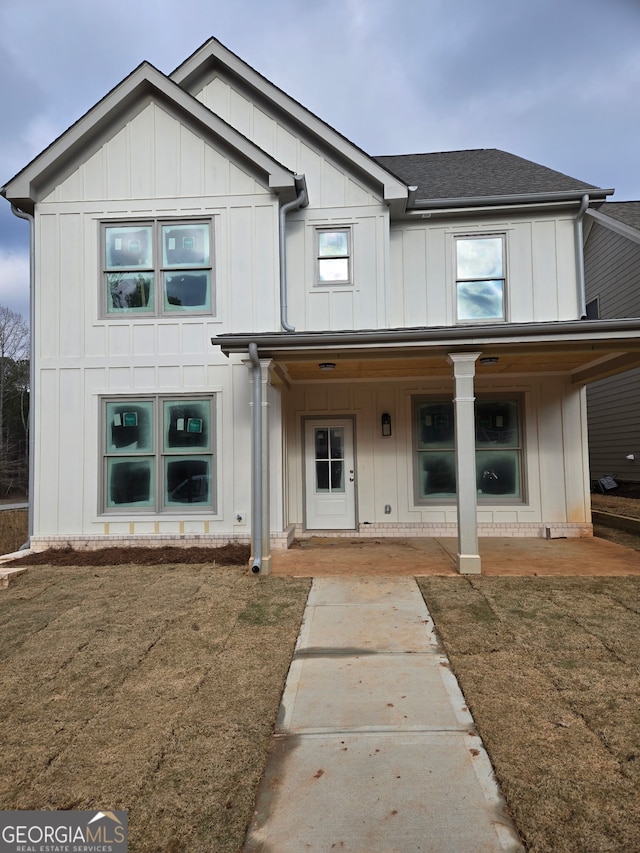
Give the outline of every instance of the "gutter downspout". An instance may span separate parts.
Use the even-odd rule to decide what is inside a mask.
[[[583,228],[583,223],[584,215],[589,205],[589,195],[585,193],[582,197],[580,208],[576,217],[575,230],[577,277],[578,294],[577,292],[579,315],[580,319],[586,319],[586,289],[584,263]]]
[[[252,370],[253,385],[252,390],[253,403],[252,422],[252,464],[253,468],[252,483],[252,544],[253,558],[252,573],[259,574],[262,567],[263,541],[262,518],[262,384],[261,366],[256,342],[251,342],[248,347]]]
[[[30,325],[29,334],[30,340],[29,409],[28,426],[29,430],[28,445],[29,464],[28,497],[28,539],[19,549],[23,550],[30,548],[30,543],[33,532],[33,505],[34,501],[35,463],[34,453],[35,435],[34,423],[35,419],[34,410],[35,361],[34,356],[35,302],[35,220],[33,215],[20,210],[12,203],[11,210],[14,215],[29,222],[30,238],[30,309],[29,313]]]
[[[308,196],[305,175],[295,175],[294,179],[297,195],[295,199],[281,207],[279,213],[279,251],[280,273],[280,303],[281,327],[286,332],[294,332],[296,328],[289,324],[287,314],[287,283],[286,260],[286,216],[288,212],[308,205]]]

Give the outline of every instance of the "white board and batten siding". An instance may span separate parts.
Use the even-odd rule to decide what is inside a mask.
[[[140,518],[108,522],[109,534],[231,531],[234,511],[247,512],[250,502],[243,490],[246,478],[233,475],[246,467],[246,428],[249,394],[246,366],[230,362],[210,342],[214,335],[234,329],[275,329],[279,314],[278,287],[278,203],[273,194],[155,104],[148,104],[114,136],[93,152],[36,207],[36,231],[38,246],[36,324],[33,333],[39,367],[35,396],[39,424],[35,452],[39,486],[35,504],[36,535],[104,534],[106,521],[98,512],[101,449],[100,398],[105,395],[216,393],[218,512],[205,519]],[[209,216],[213,224],[213,277],[216,307],[213,316],[102,317],[101,300],[100,222]],[[220,453],[221,433],[225,433],[224,454]]]
[[[506,220],[491,217],[480,221],[461,218],[444,222],[395,223],[391,224],[390,245],[391,284],[389,290],[389,324],[391,328],[407,326],[446,326],[455,324],[455,236],[502,234],[506,235],[506,257],[505,262],[507,319],[511,322],[547,321],[576,319],[578,314],[576,272],[574,217],[557,218],[549,214],[534,218],[523,216]]]
[[[287,516],[289,523],[305,526],[304,425],[308,419],[349,417],[355,420],[355,438],[357,519],[360,525],[404,525],[405,535],[416,535],[426,525],[455,524],[457,515],[455,501],[418,504],[415,499],[412,401],[415,396],[451,397],[451,383],[407,381],[391,383],[318,383],[292,386],[286,397],[287,424]],[[556,524],[589,525],[588,490],[585,486],[585,450],[581,438],[586,433],[586,410],[584,389],[576,389],[563,379],[539,380],[533,379],[510,382],[478,382],[477,392],[505,397],[512,394],[521,398],[523,419],[521,426],[525,449],[523,478],[524,499],[520,501],[478,504],[478,519],[485,535],[492,535],[492,525],[522,526],[521,535],[541,535],[541,526],[551,519]],[[381,412],[390,412],[393,426],[391,437],[382,437],[380,427]],[[505,526],[500,534],[496,527],[493,535],[504,535]]]

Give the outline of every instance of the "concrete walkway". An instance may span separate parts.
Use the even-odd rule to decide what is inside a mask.
[[[507,814],[488,759],[449,664],[438,643],[431,618],[413,577],[315,578],[282,700],[273,751],[259,790],[255,817],[245,844],[246,853],[295,853],[306,851],[349,851],[353,853],[483,853],[523,850]]]

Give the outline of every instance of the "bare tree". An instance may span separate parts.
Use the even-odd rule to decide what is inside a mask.
[[[28,403],[29,388],[28,379],[29,352],[30,344],[28,327],[22,315],[0,304],[0,484],[5,492],[16,486],[26,488],[26,467],[28,424],[26,414]]]

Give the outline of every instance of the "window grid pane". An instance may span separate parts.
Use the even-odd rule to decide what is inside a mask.
[[[104,256],[103,261],[103,309],[107,315],[128,314],[141,314],[164,316],[178,312],[185,314],[211,314],[215,308],[210,222],[188,222],[109,225],[103,225]]]
[[[475,413],[476,457],[476,478],[478,499],[522,499],[522,461],[523,449],[519,425],[519,408],[516,400],[477,400]],[[455,432],[453,403],[444,402],[418,402],[414,404],[415,416],[414,423],[416,447],[416,497],[418,501],[455,498],[456,492],[455,461]]]
[[[158,397],[151,400],[106,401],[104,405],[104,444],[105,452],[104,475],[105,490],[104,510],[138,509],[156,512],[171,508],[215,509],[215,489],[213,443],[213,402],[212,398],[177,400]]]

